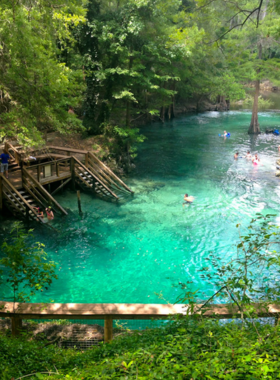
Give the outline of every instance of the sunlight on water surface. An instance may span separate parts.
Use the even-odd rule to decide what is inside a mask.
[[[193,289],[204,288],[206,292],[211,289],[198,277],[197,270],[206,264],[205,258],[211,253],[219,257],[230,256],[238,236],[235,225],[239,222],[247,224],[256,212],[279,214],[279,199],[280,191],[279,180],[275,176],[275,161],[278,157],[279,137],[263,134],[257,137],[248,136],[247,131],[251,116],[249,112],[232,111],[222,113],[214,112],[182,117],[164,125],[157,123],[143,127],[141,132],[148,138],[139,148],[135,171],[124,181],[135,190],[135,195],[117,204],[107,203],[83,192],[81,197],[84,214],[80,218],[77,208],[76,194],[68,190],[55,197],[69,212],[69,216],[55,219],[52,226],[61,232],[57,234],[40,230],[35,231],[36,240],[44,243],[51,258],[57,262],[59,278],[48,291],[33,301],[80,302],[121,302],[142,303],[161,302],[156,294],[161,292],[166,300],[173,302],[180,292],[173,284],[180,282],[193,281]],[[280,126],[280,113],[260,113],[260,122],[262,129]],[[233,154],[238,150],[243,157],[247,150],[260,153],[261,165],[255,167],[245,159],[233,160]],[[193,204],[182,207],[183,197],[186,192],[196,197]],[[5,236],[10,228],[11,220],[6,220],[2,222],[1,239]],[[225,140],[217,136],[224,130],[231,132],[231,137]]]

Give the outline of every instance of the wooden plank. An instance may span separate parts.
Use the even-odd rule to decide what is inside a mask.
[[[70,182],[72,178],[71,177],[69,178],[64,182],[62,182],[62,183],[58,188],[53,191],[53,193],[51,193],[52,196],[65,186],[66,184]]]
[[[30,186],[29,184],[27,185],[24,180],[23,184],[23,188],[30,194],[33,199],[35,199],[36,202],[42,206],[43,209],[45,207],[41,200],[32,192],[28,186],[28,185]]]
[[[24,184],[23,185],[25,190],[32,196],[37,200],[41,199],[40,200],[39,203],[41,204],[43,208],[49,203],[48,199],[46,199],[34,185],[29,183],[30,182],[25,182],[25,178],[24,180]]]
[[[93,154],[90,151],[89,153],[89,157],[90,157],[94,160],[98,162],[104,169],[105,170],[109,172],[116,180],[122,184],[122,186],[126,188],[129,192],[134,193],[117,175],[110,169],[101,161]]]
[[[109,187],[109,183],[114,186],[116,186],[119,190],[124,191],[124,189],[118,186],[114,180],[102,170],[99,172],[94,168],[98,168],[98,165],[93,162],[94,161],[89,160],[89,167],[91,170],[93,169],[100,175],[104,178],[108,185]]]
[[[68,152],[76,153],[87,154],[88,152],[88,151],[76,149],[68,148],[70,147],[63,147],[55,146],[49,145],[51,146],[47,146],[47,148],[57,150]]]
[[[63,214],[68,215],[68,214],[64,209],[45,189],[24,167],[23,170],[23,175],[28,177],[32,182],[33,180],[33,185],[38,189],[40,189],[40,191],[44,196],[45,197],[59,209]]]
[[[110,316],[114,319],[140,319],[165,318],[170,315],[178,314],[185,315],[203,315],[207,317],[214,316],[221,319],[233,318],[235,316],[240,316],[240,312],[236,306],[224,304],[211,305],[204,314],[200,309],[201,305],[196,305],[196,309],[191,313],[191,311],[188,312],[188,305],[182,304],[177,304],[173,305],[167,304],[108,304],[104,303],[98,304],[86,304],[70,303],[66,304],[56,303],[49,304],[39,303],[17,303],[0,301],[0,317],[6,317],[15,311],[21,318],[25,318],[38,319],[36,318],[67,319],[75,318],[84,319],[97,319],[103,317]],[[262,307],[255,304],[258,316],[262,317],[270,315],[277,316],[280,314],[280,304],[271,304],[266,307]]]
[[[67,178],[71,177],[71,176],[70,172],[60,172],[60,174],[58,178],[55,174],[55,176],[47,177],[45,178],[40,180],[40,184],[44,185],[55,182],[60,181],[63,179],[67,179]]]
[[[117,199],[119,199],[119,197],[110,189],[103,183],[101,179],[100,179],[95,175],[84,165],[76,158],[74,156],[73,158],[79,165],[81,167],[100,183],[111,195]]]
[[[35,164],[27,168],[27,170],[34,170],[32,169],[39,167],[37,166],[42,166],[51,164],[55,164],[57,162],[61,163],[65,161],[68,162],[69,162],[69,166],[70,164],[70,158],[66,156],[62,156],[62,158],[58,160],[53,161],[49,161],[44,163]]]
[[[85,180],[80,174],[82,174],[81,172],[76,169],[75,168],[75,173],[77,178],[79,178],[79,180],[80,180],[88,187],[92,189],[93,187],[93,183],[92,185]]]
[[[31,211],[34,215],[36,215],[35,211],[33,209],[29,204],[23,197],[13,186],[3,175],[2,178],[2,185],[4,182],[9,189],[10,187],[9,192],[12,194],[10,190],[11,188],[13,193],[14,192],[21,200]]]

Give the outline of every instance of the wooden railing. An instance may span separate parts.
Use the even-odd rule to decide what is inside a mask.
[[[42,224],[41,218],[37,218],[37,212],[30,205],[26,200],[16,189],[3,175],[0,175],[0,210],[2,209],[3,203],[3,198],[5,198],[8,203],[20,216],[28,221],[30,219],[36,220]]]
[[[31,166],[26,167],[26,171],[27,169],[33,176],[35,175],[38,182],[41,182],[48,183],[48,178],[53,177],[53,176],[58,177],[67,175],[71,176],[71,158],[66,158],[68,159],[63,158],[63,159],[45,162],[45,163],[36,164]],[[63,168],[61,171],[61,167]]]
[[[80,175],[81,171],[85,171],[85,172],[89,173],[89,175],[93,177],[93,181],[95,182],[99,182],[107,192],[111,194],[113,198],[118,199],[118,196],[108,187],[106,185],[100,178],[101,177],[98,177],[87,167],[80,162],[77,158],[73,157],[73,159],[75,163],[75,173],[80,179],[84,181],[81,177]]]
[[[70,303],[66,304],[56,303],[23,303],[4,302],[0,302],[0,317],[7,317],[12,319],[12,334],[15,336],[19,334],[22,327],[22,320],[25,319],[74,319],[87,320],[102,319],[105,321],[104,332],[104,339],[106,343],[113,339],[113,320],[133,319],[138,320],[166,319],[170,316],[175,315],[186,316],[190,317],[199,316],[206,318],[213,318],[224,319],[241,318],[240,312],[237,306],[224,304],[218,304],[209,306],[204,310],[201,305],[197,305],[194,309],[187,305],[183,304],[177,304],[173,305],[169,304],[84,304]],[[280,305],[274,304],[269,305],[266,307],[255,305],[255,310],[254,317],[273,317],[278,321],[280,313]]]
[[[81,155],[85,155],[84,156],[85,165],[87,166],[88,156],[88,151],[76,149],[64,147],[54,146],[47,146],[47,148],[51,151],[53,151],[58,152],[56,151],[67,152],[65,153],[69,156],[77,154]],[[74,154],[71,154],[72,153]]]
[[[68,216],[68,214],[64,209],[45,189],[35,178],[33,175],[29,173],[27,169],[23,167],[22,170],[22,176],[23,188],[40,204],[44,207],[51,206],[49,205],[53,206],[55,210],[59,211],[63,214]]]
[[[122,188],[126,189],[129,193],[134,193],[118,176],[101,161],[93,154],[89,152],[88,155],[88,163],[89,167],[90,167],[105,179],[110,183],[115,186],[119,189],[122,190]]]
[[[8,151],[9,155],[12,156],[12,157],[19,166],[21,162],[21,153],[12,145],[8,142],[6,142],[5,145],[5,150]]]

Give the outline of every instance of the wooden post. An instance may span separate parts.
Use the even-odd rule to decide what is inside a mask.
[[[4,209],[3,208],[3,196],[2,181],[2,173],[0,173],[0,210]]]
[[[38,165],[37,168],[37,179],[39,183],[40,181],[41,169],[41,165]]]
[[[75,190],[75,161],[73,157],[71,157],[70,162],[71,177],[72,179],[72,189]]]
[[[105,317],[104,330],[104,342],[106,343],[110,342],[113,338],[113,320],[112,316],[107,316]]]
[[[85,155],[85,165],[88,169],[88,163],[89,155],[87,152]]]
[[[22,319],[19,318],[19,316],[13,316],[12,318],[11,316],[12,330],[12,335],[13,337],[17,337],[20,333],[22,328]]]
[[[82,214],[81,204],[80,191],[80,190],[77,191],[77,195],[78,203],[79,213]]]
[[[56,162],[56,174],[58,178],[59,176],[59,163]]]

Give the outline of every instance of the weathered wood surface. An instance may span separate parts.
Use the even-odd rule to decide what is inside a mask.
[[[134,193],[117,175],[108,167],[93,154],[90,151],[89,154],[89,158],[98,163],[100,167],[102,167],[104,171],[105,171],[108,173],[118,182],[127,190],[131,193]]]
[[[9,200],[14,202],[14,206],[21,215],[25,214],[25,208],[23,212],[23,207],[24,207],[29,210],[31,214],[35,219],[37,218],[37,214],[35,211],[25,199],[9,181],[9,180],[2,176],[2,196],[7,199],[8,202]],[[10,194],[10,199],[5,193],[6,190]]]
[[[44,198],[48,200],[51,204],[54,204],[57,209],[59,209],[62,214],[67,215],[69,214],[66,211],[45,189],[25,168],[24,167],[23,169],[22,167],[23,177],[28,179],[29,181],[29,186],[33,188],[36,192],[40,192]],[[62,177],[58,177],[61,179],[62,179]]]
[[[15,313],[21,318],[36,319],[105,319],[106,316],[110,316],[114,319],[140,319],[165,318],[170,315],[179,314],[183,315],[192,314],[202,314],[207,317],[214,316],[221,319],[228,319],[241,314],[236,306],[222,304],[213,305],[204,311],[201,310],[201,305],[197,305],[193,313],[188,313],[188,305],[182,304],[174,304],[176,305],[164,304],[107,304],[103,303],[99,304],[89,304],[69,303],[65,304],[57,303],[50,304],[38,303],[15,303],[0,301],[0,317],[8,317]],[[265,308],[260,308],[256,311],[259,317],[271,315],[277,316],[280,312],[280,305],[272,304]]]
[[[77,169],[77,173],[79,177],[79,172],[82,172],[83,170],[93,177],[95,181],[99,182],[106,191],[112,195],[112,197],[116,198],[117,199],[119,198],[110,188],[105,185],[101,179],[97,177],[94,173],[91,172],[89,168],[88,168],[84,165],[76,158],[74,156],[75,164],[76,162],[75,167]]]
[[[54,146],[50,145],[46,147],[49,149],[50,149],[62,151],[75,153],[86,154],[88,153],[88,151],[76,149],[64,147]]]

